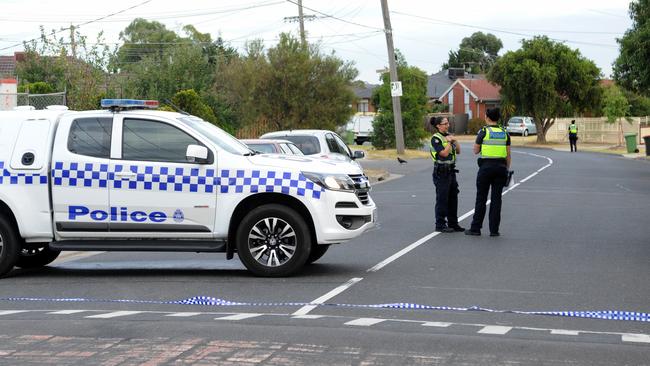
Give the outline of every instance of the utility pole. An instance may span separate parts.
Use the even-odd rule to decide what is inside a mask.
[[[393,110],[397,154],[403,154],[405,149],[404,142],[404,134],[402,122],[400,98],[401,94],[401,85],[398,80],[393,43],[392,34],[392,30],[387,2],[387,0],[381,0],[382,10],[383,16],[388,53],[389,61],[391,88]],[[399,85],[399,92],[393,94],[393,87]]]
[[[297,17],[294,16],[290,17],[285,17],[284,20],[288,22],[292,22],[299,21],[300,36],[302,44],[306,43],[306,39],[304,27],[304,20],[312,20],[316,19],[316,15],[304,15],[303,12],[302,0],[298,0],[297,2],[299,9],[299,16]]]
[[[298,0],[299,14],[300,34],[301,40],[304,45],[305,42],[304,21],[303,11],[302,0]]]
[[[71,49],[71,51],[73,59],[76,59],[76,50],[75,31],[75,26],[71,24],[70,29]]]

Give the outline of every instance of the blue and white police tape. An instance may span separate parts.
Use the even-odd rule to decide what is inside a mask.
[[[0,301],[10,301],[14,302],[23,301],[46,302],[82,302],[105,303],[122,303],[168,305],[230,306],[277,307],[296,307],[309,306],[384,309],[427,310],[450,311],[474,311],[496,313],[506,313],[528,315],[538,315],[600,319],[605,320],[620,320],[646,322],[650,322],[650,313],[609,310],[599,311],[530,311],[508,310],[496,310],[477,306],[465,307],[436,306],[408,303],[359,304],[316,303],[300,302],[282,302],[274,303],[242,302],[232,301],[206,296],[197,296],[178,300],[148,300],[114,299],[70,298],[51,298],[17,297],[0,298]]]

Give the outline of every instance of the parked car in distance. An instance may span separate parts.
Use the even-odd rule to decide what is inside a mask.
[[[245,143],[248,147],[257,152],[264,153],[286,154],[291,155],[304,155],[302,151],[292,142],[287,140],[271,139],[242,139],[241,142]]]
[[[310,155],[326,159],[343,160],[356,163],[354,160],[366,157],[364,151],[351,151],[340,136],[334,132],[326,130],[287,130],[268,133],[261,136],[260,139],[280,139],[292,141],[305,155]]]
[[[527,136],[530,134],[537,134],[536,126],[533,117],[518,116],[510,118],[506,126],[507,132],[511,134],[520,134],[523,136]]]

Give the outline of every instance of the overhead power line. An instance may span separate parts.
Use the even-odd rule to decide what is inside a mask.
[[[498,33],[510,34],[520,36],[526,37],[530,37],[535,36],[530,34],[499,29],[479,26],[454,22],[426,17],[413,14],[405,13],[397,11],[391,12],[396,14],[410,17],[417,18],[438,24],[444,24],[475,29],[485,30]],[[589,42],[555,38],[549,37],[552,41],[563,42],[601,47],[612,48],[618,48],[617,45]]]
[[[313,12],[321,15],[327,18],[331,18],[342,22],[358,26],[375,30],[382,30],[383,32],[383,28],[375,27],[362,24],[350,21],[328,14],[322,12],[305,6],[303,5],[302,7]],[[290,0],[286,0],[286,1],[295,5],[299,5],[300,4],[296,1]]]
[[[81,27],[92,23],[97,22],[115,15],[123,13],[146,4],[153,0],[146,0],[142,2],[128,8],[107,15],[96,19],[61,29],[58,31],[53,31],[51,34],[53,35],[61,32],[68,31],[72,29],[80,28]],[[0,47],[0,51],[8,49],[19,46],[23,43],[15,44],[7,47],[1,48]],[[39,39],[38,37],[24,42],[31,42]]]

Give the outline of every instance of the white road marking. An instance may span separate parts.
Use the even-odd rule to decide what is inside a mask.
[[[143,312],[141,311],[117,311],[113,312],[102,314],[87,316],[84,318],[99,319],[106,319],[125,316],[133,315],[138,314]]]
[[[551,329],[550,333],[552,334],[561,335],[567,335],[576,336],[580,334],[580,333],[581,332],[572,330],[556,329]]]
[[[370,318],[360,318],[350,321],[346,322],[345,325],[358,326],[371,326],[382,322],[386,320],[384,319]]]
[[[202,314],[198,312],[177,312],[179,313],[174,313],[168,314],[165,316],[172,317],[189,317],[194,316]]]
[[[264,315],[265,314],[253,313],[238,313],[240,314],[235,314],[227,316],[215,318],[215,320],[230,320],[235,321],[247,319],[257,317]]]
[[[367,270],[367,272],[374,272],[378,271],[389,264],[440,234],[440,232],[432,232],[394,254]],[[349,288],[356,283],[362,280],[364,278],[352,278],[351,280],[313,301],[311,302],[314,304],[321,304],[325,301],[341,293]],[[294,316],[305,315],[318,306],[316,305],[305,305],[293,314]],[[552,165],[553,163],[552,159],[544,156],[522,152],[522,154],[526,154],[547,159],[550,163],[539,170],[541,171]],[[473,209],[458,218],[459,222],[466,219],[474,213]],[[520,185],[517,183],[501,194],[503,195]],[[520,182],[521,183],[538,174],[537,171]],[[486,205],[490,204],[492,200],[487,200]]]
[[[22,313],[27,312],[27,310],[8,310],[4,311],[0,311],[0,316],[4,315],[8,315]]]
[[[49,314],[56,315],[66,315],[75,314],[83,312],[85,312],[88,310],[63,310],[59,311],[55,311],[47,313]]]
[[[106,253],[102,251],[93,251],[89,252],[83,251],[71,251],[69,252],[64,252],[51,264],[60,264],[86,258],[100,254]]]
[[[392,262],[440,234],[439,232],[432,232],[389,257],[367,270],[367,272],[376,272]],[[512,186],[501,194],[504,195],[519,185],[519,184],[524,182],[538,174],[538,172],[535,172],[520,181],[520,183]],[[521,153],[526,154],[547,159],[550,163],[539,170],[541,171],[552,165],[553,161],[547,157],[539,155],[527,153]],[[459,222],[464,220],[473,214],[475,210],[471,210],[458,218]],[[492,200],[487,200],[486,205],[490,204]]]
[[[292,316],[292,318],[297,319],[319,319],[324,317],[326,316],[320,315],[313,315],[308,314],[304,315],[298,315]]]
[[[486,326],[479,330],[478,333],[485,334],[504,335],[509,332],[512,328],[513,327],[503,326]]]
[[[313,304],[321,304],[346,290],[355,284],[364,279],[362,278],[352,278],[342,285],[334,289],[322,296],[310,302]],[[301,308],[297,311],[291,314],[295,316],[301,315],[305,315],[318,306],[316,305],[306,305]]]
[[[422,325],[423,326],[436,327],[446,328],[453,324],[452,323],[442,322],[424,322]]]
[[[642,334],[623,334],[622,337],[622,341],[625,342],[650,343],[650,335]]]

